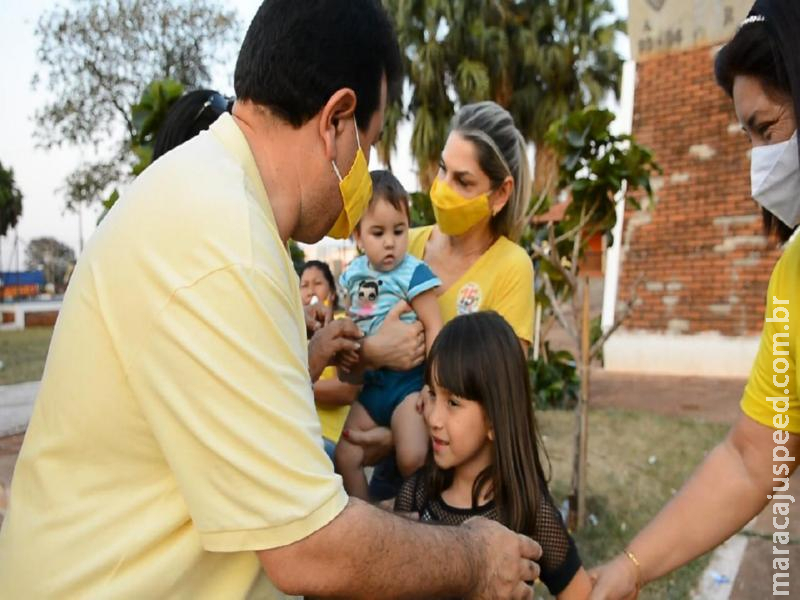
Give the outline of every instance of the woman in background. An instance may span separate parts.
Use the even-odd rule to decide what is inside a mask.
[[[351,405],[357,397],[360,387],[339,381],[335,367],[330,366],[325,369],[320,377],[314,384],[314,396],[321,425],[324,444],[326,452],[333,462],[334,449],[338,442]],[[315,260],[305,262],[300,274],[300,294],[304,306],[319,305],[327,313],[325,320],[331,321],[338,306],[338,297],[334,277],[327,263]]]

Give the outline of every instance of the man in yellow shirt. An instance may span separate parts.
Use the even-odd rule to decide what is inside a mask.
[[[161,158],[142,175],[108,215],[80,259],[56,327],[41,388],[12,483],[9,511],[0,534],[0,595],[9,598],[281,598],[282,593],[376,598],[409,597],[531,598],[540,550],[534,542],[486,520],[459,529],[432,527],[402,519],[348,498],[324,453],[309,380],[305,327],[296,278],[286,247],[289,238],[312,243],[328,232],[348,236],[370,195],[364,183],[369,147],[379,138],[388,90],[395,91],[401,79],[399,54],[392,28],[378,0],[265,0],[253,21],[242,46],[235,73],[236,107],[204,133]]]

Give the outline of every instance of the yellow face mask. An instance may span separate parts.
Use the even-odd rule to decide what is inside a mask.
[[[488,193],[469,199],[465,198],[455,191],[444,181],[437,178],[432,185],[430,196],[437,224],[442,232],[447,235],[456,236],[464,234],[482,220],[492,216]]]
[[[344,239],[348,238],[361,218],[372,196],[372,183],[366,159],[361,147],[357,125],[354,118],[358,148],[353,165],[345,177],[342,177],[336,163],[332,161],[334,171],[340,181],[339,186],[343,201],[343,209],[328,235],[333,238]]]

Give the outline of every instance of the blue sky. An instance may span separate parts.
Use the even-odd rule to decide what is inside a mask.
[[[32,237],[53,236],[78,249],[79,227],[77,214],[64,212],[64,196],[59,190],[66,176],[80,162],[81,152],[73,148],[46,150],[36,148],[33,140],[34,124],[32,118],[35,109],[43,103],[43,92],[31,90],[31,77],[39,67],[35,56],[36,40],[33,33],[38,17],[55,3],[51,0],[0,0],[0,118],[0,162],[14,169],[16,181],[24,196],[24,211],[17,230],[22,248]],[[393,161],[393,167],[404,184],[414,189],[415,180],[407,153],[402,150],[407,147],[410,134],[407,126],[400,134],[398,156]],[[237,8],[242,24],[242,32],[260,4],[260,0],[231,0],[226,4]],[[14,232],[2,239],[2,270],[16,267],[13,254]],[[232,94],[231,69],[222,69],[212,86]],[[85,211],[82,219],[84,238],[88,239],[94,229],[98,210]],[[627,15],[627,0],[613,0],[620,15]],[[24,262],[24,254],[20,251],[20,263]]]

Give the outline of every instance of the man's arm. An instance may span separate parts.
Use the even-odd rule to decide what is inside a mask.
[[[642,584],[659,578],[715,547],[738,531],[766,505],[773,486],[774,468],[783,477],[789,477],[796,467],[796,462],[773,460],[773,451],[776,447],[775,434],[783,434],[788,439],[784,445],[790,456],[796,457],[800,451],[800,436],[769,428],[742,414],[724,441],[711,452],[684,487],[634,539],[628,547],[641,563],[640,575]],[[592,599],[626,598],[635,588],[637,573],[636,565],[626,556],[622,555],[592,573],[597,582]]]
[[[344,511],[329,524],[306,538],[288,546],[258,552],[259,558],[270,580],[287,594],[357,598],[421,598],[444,597],[485,598],[533,598],[532,588],[524,582],[536,580],[539,570],[535,562],[542,553],[538,544],[491,521],[476,519],[460,527],[446,527],[417,523],[386,512],[352,498]]]

